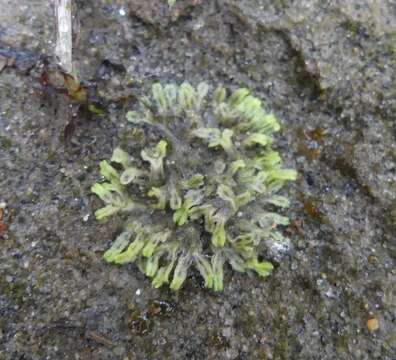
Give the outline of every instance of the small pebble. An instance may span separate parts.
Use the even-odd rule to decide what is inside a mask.
[[[368,257],[368,262],[373,265],[378,264],[378,259],[375,255],[371,255],[369,256]]]
[[[369,331],[375,331],[379,329],[379,323],[378,319],[374,318],[370,318],[372,319],[367,320],[366,325]]]

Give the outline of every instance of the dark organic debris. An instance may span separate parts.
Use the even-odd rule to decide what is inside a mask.
[[[22,73],[28,74],[31,69],[35,67],[38,62],[40,58],[37,54],[25,49],[5,49],[0,47],[0,72],[7,67],[11,67],[15,68]]]
[[[112,347],[116,345],[112,342],[112,341],[105,337],[99,334],[94,331],[88,331],[84,334],[86,338],[94,341],[102,345],[109,346],[107,347]]]
[[[136,309],[128,316],[126,320],[126,324],[131,327],[134,332],[138,335],[143,336],[148,334],[152,329],[154,320],[158,318],[168,317],[174,312],[175,308],[175,304],[162,300],[150,300],[147,307],[141,310]]]
[[[3,222],[4,220],[4,210],[1,206],[0,209],[0,237],[4,235],[7,229],[7,225]]]
[[[86,119],[90,119],[93,115],[102,116],[106,113],[102,100],[97,98],[94,88],[86,86],[74,76],[66,73],[57,66],[55,67],[48,63],[45,63],[42,69],[38,80],[43,87],[51,90],[50,93],[66,96],[71,106],[72,111],[70,113],[63,131],[63,136],[65,140],[69,140],[72,136],[76,127],[76,117],[82,116]]]
[[[126,71],[125,67],[121,64],[115,63],[107,59],[106,59],[104,60],[103,60],[96,73],[96,77],[102,79],[108,80],[116,74],[124,74]]]

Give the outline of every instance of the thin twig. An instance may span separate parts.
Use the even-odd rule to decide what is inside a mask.
[[[55,9],[57,24],[57,38],[56,49],[55,51],[59,61],[59,64],[66,73],[73,75],[72,50],[72,0],[55,0]]]

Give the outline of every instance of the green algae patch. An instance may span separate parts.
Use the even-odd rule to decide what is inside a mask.
[[[219,87],[212,92],[206,83],[200,83],[196,88],[188,83],[163,85],[158,83],[152,86],[152,95],[142,98],[138,110],[127,113],[127,119],[133,128],[143,127],[156,136],[147,136],[146,146],[140,150],[139,158],[134,158],[124,149],[116,147],[110,161],[100,162],[100,172],[104,180],[92,185],[92,190],[104,203],[104,207],[95,211],[96,219],[101,220],[118,215],[124,215],[126,220],[124,229],[104,255],[106,262],[115,264],[136,263],[140,270],[152,279],[152,284],[156,289],[167,283],[172,290],[179,290],[185,281],[191,268],[198,270],[204,280],[205,287],[218,291],[223,290],[224,266],[227,262],[237,272],[254,272],[264,278],[274,270],[270,262],[260,260],[266,251],[265,240],[284,241],[283,235],[278,229],[278,225],[288,225],[288,218],[275,212],[277,207],[289,207],[289,200],[277,193],[287,181],[295,180],[297,175],[294,170],[283,168],[280,155],[272,149],[275,133],[280,130],[280,125],[274,114],[268,112],[263,108],[261,100],[252,95],[248,89],[241,88],[228,95],[224,87]]]

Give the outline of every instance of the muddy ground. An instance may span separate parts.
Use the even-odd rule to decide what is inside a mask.
[[[50,3],[39,0],[0,0],[0,204],[2,216],[0,224],[0,359],[125,359],[315,359],[320,360],[367,359],[396,360],[396,4],[390,0],[299,0],[179,0],[171,11],[164,0],[76,0],[79,30],[75,40],[75,59],[81,81],[106,111],[106,115],[90,115],[42,77],[45,62],[51,64],[54,45],[54,19]],[[187,80],[194,84],[204,80],[214,85],[222,83],[231,89],[247,85],[278,115],[284,128],[277,140],[287,166],[298,169],[299,179],[283,191],[293,202],[287,213],[293,223],[284,231],[292,241],[292,252],[277,260],[274,274],[265,280],[226,270],[224,292],[219,294],[205,290],[194,274],[181,291],[155,290],[134,265],[110,266],[101,257],[123,225],[119,219],[98,224],[92,213],[101,204],[90,192],[90,185],[98,179],[98,161],[110,158],[113,147],[129,135],[124,113],[134,106],[134,97],[146,92],[154,81],[177,82]]]

